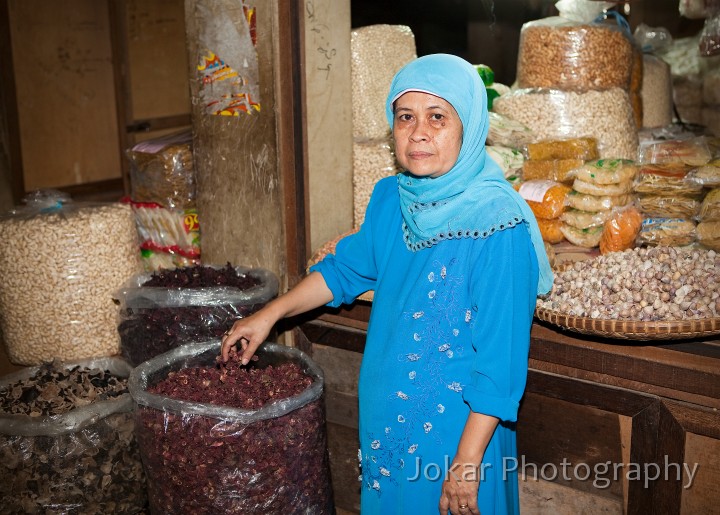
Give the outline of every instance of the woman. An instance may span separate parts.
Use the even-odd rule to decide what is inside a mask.
[[[393,132],[397,159],[406,172],[379,181],[373,192],[360,231],[339,241],[336,252],[311,268],[311,273],[293,289],[248,318],[237,321],[222,343],[222,357],[227,361],[231,347],[240,341],[243,361],[247,362],[277,320],[323,305],[350,303],[362,292],[375,290],[359,384],[359,423],[362,513],[516,513],[518,509],[518,480],[512,460],[516,455],[514,424],[526,381],[530,326],[537,293],[549,292],[552,276],[537,225],[529,207],[506,182],[498,166],[484,152],[489,122],[485,89],[473,66],[452,55],[429,55],[409,63],[394,77],[386,105],[387,117]]]

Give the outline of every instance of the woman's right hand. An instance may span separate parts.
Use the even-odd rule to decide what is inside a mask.
[[[258,347],[266,340],[272,328],[278,319],[272,313],[267,305],[266,307],[247,317],[237,320],[230,329],[222,337],[221,351],[222,361],[227,362],[229,358],[231,350],[238,343],[240,348],[238,351],[241,355],[242,364],[245,365],[249,363]]]
[[[222,339],[221,352],[222,361],[226,363],[229,358],[231,349],[239,342],[242,362],[244,366],[250,361],[258,347],[265,341],[276,322],[282,318],[301,314],[330,302],[334,298],[320,273],[315,271],[304,277],[294,288],[270,302],[254,314],[236,321],[230,330],[226,332]]]

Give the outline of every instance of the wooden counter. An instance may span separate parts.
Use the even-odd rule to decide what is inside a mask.
[[[576,514],[581,513],[694,514],[720,513],[720,339],[716,338],[694,340],[645,342],[595,338],[559,329],[544,323],[535,323],[532,329],[528,383],[518,418],[518,442],[522,513]],[[340,509],[359,513],[359,491],[357,454],[357,376],[364,346],[370,303],[358,302],[349,308],[319,310],[298,322],[299,342],[325,370],[329,437],[336,502]]]

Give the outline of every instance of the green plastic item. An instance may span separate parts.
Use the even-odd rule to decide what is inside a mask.
[[[500,96],[500,95],[501,94],[491,87],[486,87],[487,95],[488,110],[492,109],[494,99]]]
[[[481,78],[485,86],[488,86],[494,83],[494,72],[489,66],[481,64],[474,65],[474,66]]]

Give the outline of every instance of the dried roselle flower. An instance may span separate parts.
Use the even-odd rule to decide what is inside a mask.
[[[136,410],[137,434],[148,479],[148,494],[153,513],[193,514],[251,514],[255,513],[320,514],[332,513],[332,491],[330,486],[324,411],[324,398],[320,397],[286,414],[245,423],[231,418],[221,420],[215,417],[177,413],[142,405]],[[147,392],[194,403],[255,410],[279,399],[288,399],[308,389],[314,381],[294,362],[285,362],[260,368],[255,365],[241,366],[239,355],[225,363],[181,369],[147,387]],[[175,477],[182,481],[182,489],[175,482]]]

